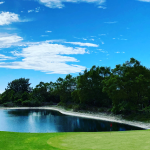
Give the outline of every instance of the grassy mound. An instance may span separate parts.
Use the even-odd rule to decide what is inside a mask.
[[[5,150],[17,150],[15,149],[24,150],[59,150],[63,149],[70,150],[76,150],[80,149],[85,150],[95,149],[102,150],[106,149],[117,150],[142,150],[146,149],[149,150],[150,148],[150,139],[149,141],[150,134],[150,130],[144,130],[140,131],[136,131],[116,132],[104,132],[93,132],[89,133],[85,132],[67,133],[26,133],[4,132],[0,132],[0,149]]]

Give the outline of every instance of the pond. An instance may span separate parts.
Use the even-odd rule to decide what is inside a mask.
[[[73,116],[65,115],[57,111],[50,110],[30,109],[8,109],[6,110],[4,109],[0,110],[0,131],[22,132],[38,133],[55,132],[95,132],[106,131],[110,131],[110,126],[111,122],[85,118]],[[117,123],[112,123],[112,131],[116,131],[137,130],[142,130],[144,129],[128,125]]]

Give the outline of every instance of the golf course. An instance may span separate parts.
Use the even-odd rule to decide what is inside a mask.
[[[49,150],[47,149],[54,150],[59,150],[63,149],[70,150],[76,150],[80,149],[85,150],[95,149],[102,150],[106,149],[113,150],[141,150],[150,149],[150,130],[141,130],[143,131],[138,130],[138,131],[115,132],[82,132],[56,133],[25,133],[9,132],[5,132],[1,131],[0,134],[0,149],[3,150]]]

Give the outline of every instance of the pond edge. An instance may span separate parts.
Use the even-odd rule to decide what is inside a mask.
[[[145,129],[150,129],[150,123],[146,123],[137,121],[128,121],[124,119],[120,118],[122,117],[117,115],[112,114],[100,113],[102,112],[98,113],[86,112],[87,113],[79,112],[75,112],[72,110],[66,110],[62,107],[58,106],[47,106],[43,107],[0,107],[0,109],[7,109],[5,110],[10,109],[39,109],[54,110],[66,115],[81,117],[86,118],[100,120],[112,122],[120,123],[129,125],[142,128]]]

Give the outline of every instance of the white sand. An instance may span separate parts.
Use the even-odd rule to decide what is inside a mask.
[[[60,112],[60,113],[68,115],[81,117],[94,119],[101,120],[103,120],[113,122],[121,123],[131,125],[138,127],[140,127],[146,129],[150,129],[150,123],[145,123],[137,121],[129,121],[122,119],[122,117],[118,115],[110,114],[109,115],[105,113],[94,113],[88,112],[84,113],[78,112],[68,111],[64,109],[61,107],[56,106],[52,106],[50,107],[9,107],[11,108],[1,107],[0,109],[40,109],[55,110]]]

